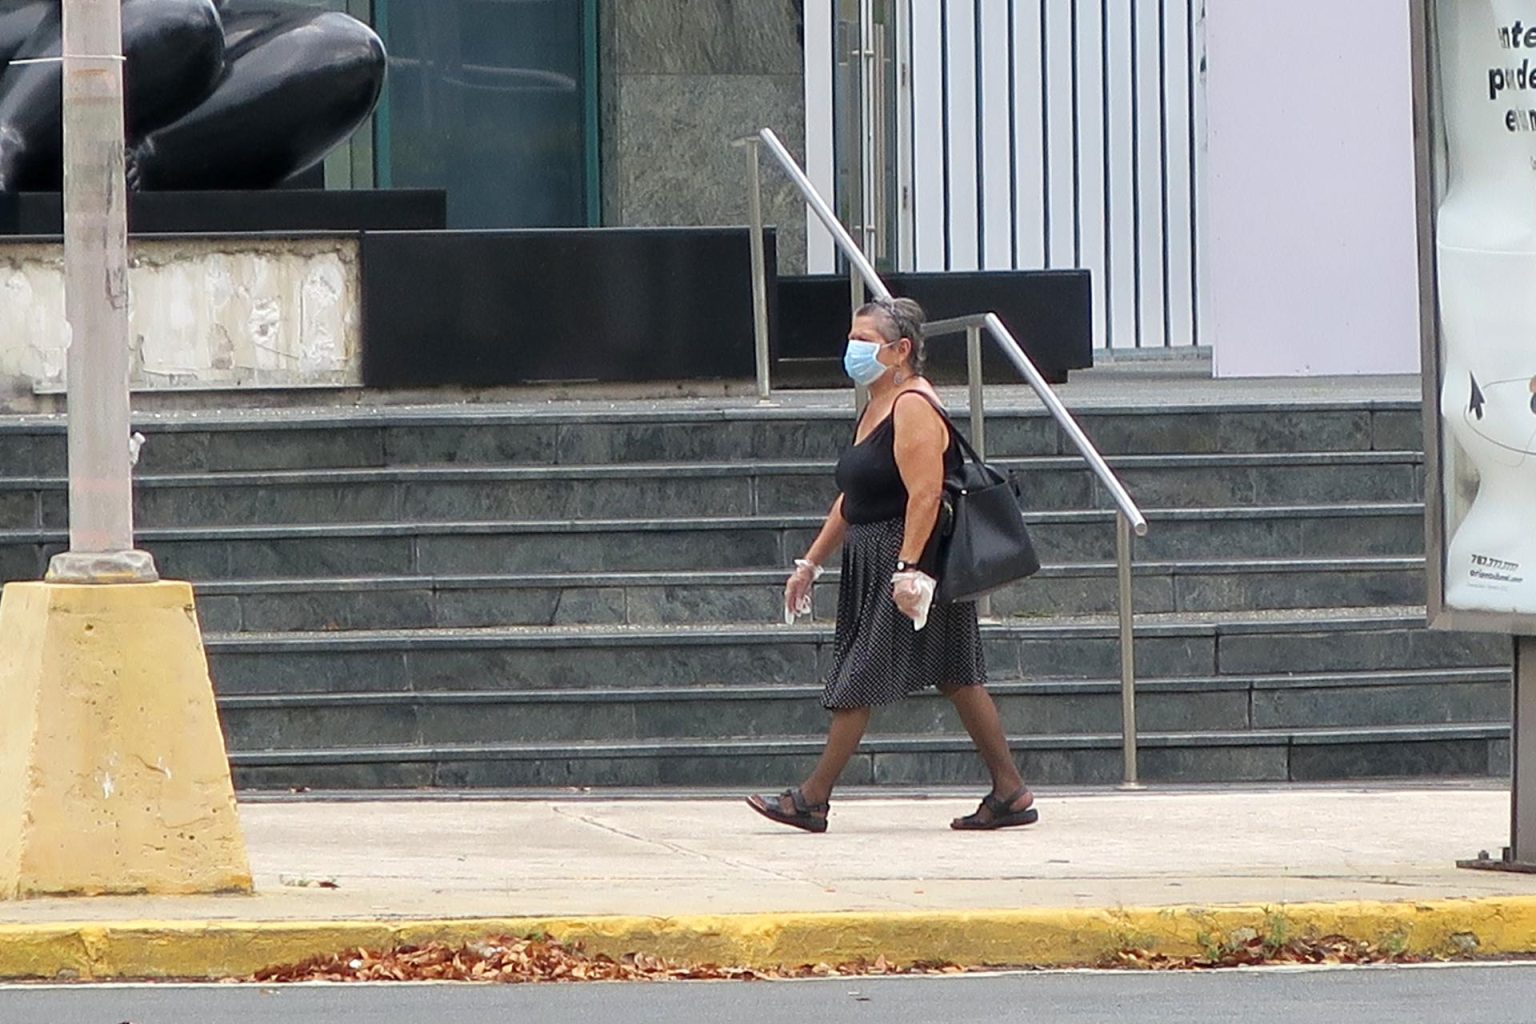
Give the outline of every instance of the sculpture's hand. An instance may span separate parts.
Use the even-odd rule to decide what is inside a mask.
[[[132,192],[139,191],[140,183],[140,165],[137,146],[128,146],[125,150],[126,185],[128,190]]]

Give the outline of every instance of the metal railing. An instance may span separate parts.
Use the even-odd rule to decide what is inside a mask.
[[[1070,439],[1116,506],[1116,555],[1121,676],[1124,783],[1129,786],[1139,785],[1134,668],[1134,612],[1132,586],[1133,536],[1146,536],[1147,521],[1122,484],[996,313],[989,312],[925,323],[925,335],[935,337],[966,332],[972,443],[978,454],[986,456],[981,345],[983,332],[992,339],[1029,384],[1065,435]],[[875,297],[890,300],[893,296],[878,272],[774,132],[764,127],[758,134],[738,141],[747,151],[758,395],[765,400],[770,395],[765,252],[759,161],[762,147],[766,147],[849,262],[853,305],[862,304],[866,288]]]

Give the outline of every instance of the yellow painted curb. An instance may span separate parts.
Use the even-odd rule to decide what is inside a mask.
[[[1090,964],[1118,948],[1133,947],[1173,955],[1195,954],[1246,935],[1341,936],[1422,955],[1494,955],[1536,952],[1536,896],[1457,900],[1116,909],[1049,909],[961,912],[766,914],[662,918],[618,917],[303,922],[149,921],[0,925],[0,979],[240,978],[266,967],[359,948],[376,949],[435,940],[464,942],[495,935],[545,934],[614,956],[637,951],[688,962],[760,967],[844,962],[881,956],[898,965],[921,961],[1042,966]]]

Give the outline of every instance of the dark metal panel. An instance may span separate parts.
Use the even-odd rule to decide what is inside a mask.
[[[990,311],[996,312],[1049,382],[1065,382],[1068,370],[1092,367],[1092,281],[1088,270],[1055,270],[1051,271],[997,271],[887,274],[885,279],[892,292],[919,300],[932,321]],[[843,277],[782,277],[778,283],[778,355],[788,359],[840,360],[846,342],[849,316],[847,282]],[[943,382],[964,382],[966,361],[963,342],[953,339],[937,339],[929,347],[929,375]],[[984,376],[988,382],[1017,383],[1020,375],[993,346],[985,346]],[[814,383],[837,384],[833,374]]]
[[[555,381],[636,382],[662,380],[752,379],[755,367],[749,234],[746,228],[639,228],[364,233],[362,245],[364,383],[371,387],[471,386],[484,387]],[[775,266],[774,234],[767,232],[767,266]]]

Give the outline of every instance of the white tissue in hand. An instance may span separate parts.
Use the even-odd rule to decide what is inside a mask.
[[[920,630],[925,627],[936,588],[936,580],[919,570],[908,570],[892,574],[893,595],[915,596],[917,600],[917,613],[913,616],[914,630]]]
[[[786,625],[793,625],[797,618],[808,616],[812,613],[813,600],[811,590],[807,587],[807,592],[797,601],[793,607],[786,601],[784,605],[784,620]]]
[[[793,625],[798,617],[810,616],[812,609],[811,595],[807,594],[792,608],[786,603],[784,607],[784,620],[786,625]]]
[[[816,581],[823,575],[824,569],[818,564],[805,559],[795,559],[796,572],[807,571],[811,574],[811,586],[807,587],[803,595],[792,608],[786,600],[784,608],[784,620],[786,625],[793,625],[797,617],[809,616],[812,612],[812,590]]]

